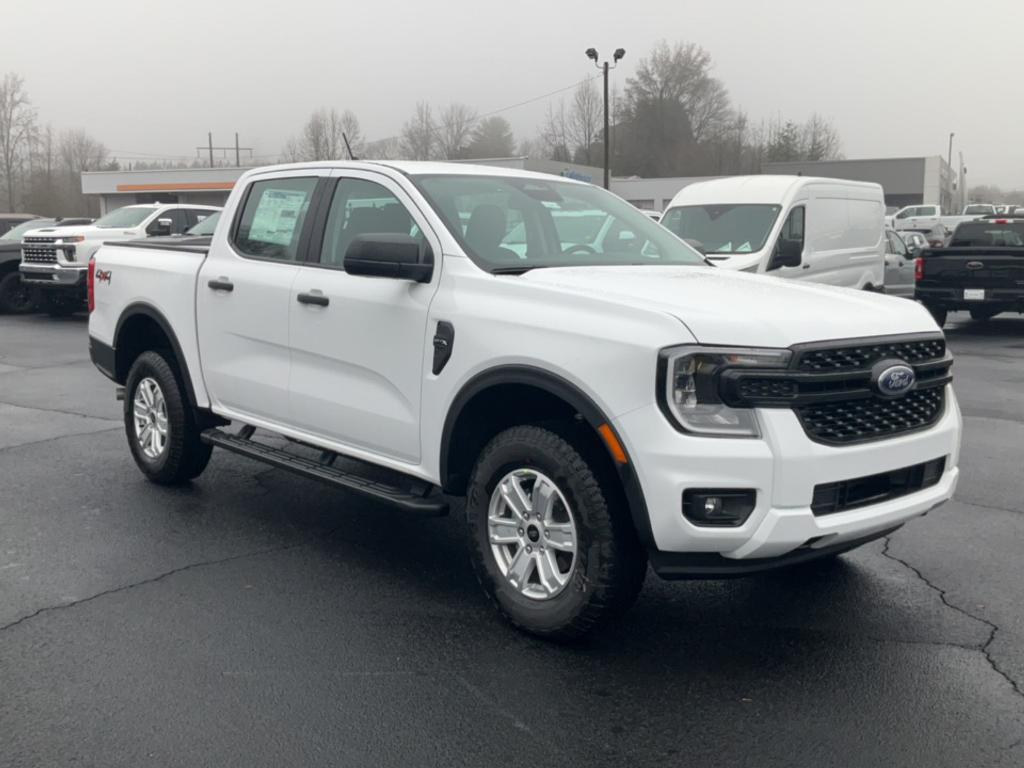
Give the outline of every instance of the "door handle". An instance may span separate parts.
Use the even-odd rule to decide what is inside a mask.
[[[233,283],[228,279],[223,277],[218,279],[213,279],[208,281],[208,286],[211,290],[229,292],[233,291],[234,287]]]
[[[330,299],[326,296],[320,293],[300,293],[296,296],[299,303],[325,307],[329,305]]]

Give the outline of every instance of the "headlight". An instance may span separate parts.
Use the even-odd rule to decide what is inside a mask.
[[[719,396],[719,375],[724,369],[733,367],[778,369],[787,367],[792,352],[782,349],[757,349],[730,347],[681,346],[662,350],[659,366],[658,400],[663,410],[680,430],[701,435],[755,437],[760,435],[754,409],[733,408],[723,404]]]
[[[61,244],[69,244],[83,242],[85,239],[85,237],[81,235],[70,235],[61,237]]]

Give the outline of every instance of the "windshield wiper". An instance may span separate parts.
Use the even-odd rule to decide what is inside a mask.
[[[540,265],[530,265],[526,266],[504,267],[497,267],[490,270],[492,274],[505,275],[520,275],[533,269],[540,268]]]

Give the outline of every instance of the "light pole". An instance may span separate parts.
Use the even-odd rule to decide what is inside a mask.
[[[609,190],[610,184],[610,130],[609,107],[609,69],[615,67],[625,54],[625,50],[621,48],[615,49],[611,65],[607,60],[602,63],[598,62],[599,56],[595,48],[588,48],[585,52],[586,56],[593,61],[596,67],[603,71],[603,94],[604,116],[604,188]]]
[[[955,134],[954,132],[950,132],[949,136],[949,140],[947,162],[947,168],[952,176],[952,167],[951,163],[952,159],[952,153],[953,141]],[[957,182],[953,181],[954,185]],[[951,199],[951,205],[953,202]]]

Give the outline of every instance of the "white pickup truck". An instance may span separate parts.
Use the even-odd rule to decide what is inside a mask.
[[[86,290],[86,271],[89,260],[102,243],[130,240],[152,236],[179,235],[220,209],[211,205],[141,204],[118,208],[90,224],[71,227],[33,229],[23,235],[19,270],[22,282],[34,289],[41,308],[54,316],[66,315],[84,307]]]
[[[474,564],[485,590],[514,625],[543,636],[576,637],[626,610],[642,587],[648,563],[664,578],[724,578],[834,556],[887,534],[951,497],[957,482],[961,425],[944,337],[924,307],[902,299],[721,270],[631,205],[592,185],[540,174],[463,164],[327,162],[252,170],[238,180],[212,238],[169,244],[143,241],[103,246],[89,265],[90,351],[96,367],[123,388],[125,435],[136,464],[155,483],[181,483],[201,475],[215,446],[417,512],[443,515],[451,498],[464,497]],[[608,218],[609,232],[597,246],[577,240],[577,211],[598,211]],[[520,236],[526,245],[512,250],[505,243]]]
[[[940,205],[921,205],[907,206],[895,212],[887,221],[887,226],[897,231],[915,231],[923,233],[929,233],[937,230],[938,224],[950,235],[960,223],[977,219],[995,212],[994,206],[986,204],[970,204],[965,207],[960,215],[945,215]]]

